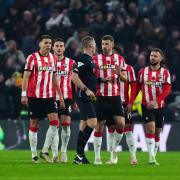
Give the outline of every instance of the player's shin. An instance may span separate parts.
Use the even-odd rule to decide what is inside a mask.
[[[37,136],[38,128],[34,127],[30,127],[29,130],[29,141],[32,154],[32,158],[36,157],[37,155]]]

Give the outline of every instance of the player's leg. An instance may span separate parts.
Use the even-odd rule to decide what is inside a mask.
[[[32,154],[32,161],[36,163],[40,161],[38,161],[37,150],[37,144],[38,140],[37,136],[39,125],[38,117],[40,117],[41,105],[39,103],[38,99],[34,98],[28,98],[28,108],[30,120],[29,129],[29,141]]]
[[[57,136],[58,132],[59,122],[57,110],[57,103],[52,99],[48,99],[45,101],[45,105],[46,105],[44,109],[47,114],[49,121],[50,122],[49,127],[47,131],[45,141],[41,154],[41,158],[43,158],[48,162],[52,162],[52,161],[49,157],[48,150],[49,148],[52,144],[54,137]],[[57,143],[58,145],[58,142]]]
[[[155,147],[154,151],[155,155],[156,156],[160,143],[160,133],[162,129],[164,121],[164,108],[160,109],[157,109],[156,112],[156,122],[155,137]]]
[[[29,140],[32,156],[32,161],[36,163],[38,162],[37,149],[37,144],[38,140],[37,137],[39,122],[38,124],[38,119],[34,119],[30,118],[29,134]]]
[[[100,119],[97,123],[96,128],[95,126],[94,136],[93,143],[94,147],[95,157],[94,164],[102,164],[101,159],[101,154],[100,156],[102,141],[102,136],[105,123],[105,121],[100,121]]]
[[[131,117],[131,113],[128,113],[124,104],[125,114],[125,124],[124,133],[126,138],[126,142],[128,146],[130,154],[131,154],[131,164],[133,165],[137,164],[136,151],[136,149],[133,135],[132,122]]]
[[[134,165],[138,163],[137,161],[136,154],[136,149],[134,140],[132,128],[132,124],[126,124],[125,126],[124,133],[126,137],[126,142],[128,146],[130,154],[131,154],[131,164]]]
[[[156,161],[154,153],[155,141],[155,115],[153,110],[150,110],[146,108],[146,107],[142,105],[142,110],[143,118],[145,122],[146,139],[147,146],[149,155],[149,164],[156,164]]]
[[[61,122],[62,127],[61,132],[61,162],[65,162],[63,163],[67,162],[67,147],[69,142],[71,131],[70,127],[71,121],[71,117],[67,115],[61,115],[61,119],[60,117],[62,124]]]

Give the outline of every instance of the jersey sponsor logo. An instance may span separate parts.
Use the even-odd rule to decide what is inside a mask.
[[[145,85],[158,87],[162,87],[163,82],[159,81],[145,81]]]
[[[39,71],[54,71],[54,67],[44,66],[40,66],[39,69]]]
[[[115,69],[115,65],[109,64],[104,64],[106,65],[102,65],[101,64],[100,69],[104,70],[109,69]]]
[[[57,74],[55,75],[66,76],[68,75],[68,71],[59,70],[55,73]]]

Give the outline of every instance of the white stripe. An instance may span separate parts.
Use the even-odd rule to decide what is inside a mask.
[[[43,90],[43,98],[47,98],[47,93],[46,92],[48,80],[48,75],[49,71],[45,71],[44,81]],[[48,57],[44,57],[44,61],[47,62],[48,61]]]
[[[35,93],[37,98],[39,98],[40,92],[40,85],[42,78],[42,71],[39,71],[39,69],[37,69],[37,73],[38,73],[37,77],[37,81]],[[35,55],[37,59],[37,66],[38,64],[37,68],[40,68],[38,67],[42,66],[41,57],[40,59],[39,53],[35,53]]]
[[[156,100],[156,86],[155,85],[156,84],[152,85],[152,92],[153,100]],[[155,83],[156,81],[156,71],[153,71],[152,73],[152,77],[155,77]]]
[[[124,87],[125,83],[122,81],[120,81],[120,96],[123,103],[125,101],[124,92]]]
[[[50,77],[49,88],[49,96],[52,97],[53,96],[52,91],[52,86],[53,82],[52,81],[53,77],[53,73],[55,72],[51,71],[50,73]],[[53,56],[50,52],[49,54],[50,58],[51,59],[52,59],[52,62],[53,62],[52,65],[54,67],[54,71],[56,69],[55,66],[55,61]],[[50,59],[50,62],[51,62],[51,60]]]
[[[68,77],[68,73],[67,76],[64,76],[64,82],[63,86],[64,90],[64,99],[67,99],[68,97],[68,89],[67,85]],[[69,68],[70,62],[69,58],[65,58],[65,63],[67,66],[67,71],[69,74]]]
[[[159,77],[160,75],[159,82],[160,80],[163,84],[164,82],[164,78],[165,78],[164,74],[165,70],[166,69],[162,68],[160,70]],[[163,90],[163,86],[162,86],[158,89],[160,90],[160,94],[161,94]]]
[[[102,64],[103,65],[102,55],[100,53],[98,56],[98,62],[99,68]],[[104,95],[104,83],[101,82],[100,85],[100,92],[102,95],[103,97]],[[101,68],[100,71],[100,78],[104,78],[104,72]]]
[[[114,88],[115,94],[116,96],[118,93],[118,83],[120,83],[118,77],[119,76],[115,74]],[[117,60],[118,60],[118,64],[116,65],[120,66],[119,61],[119,59],[118,54],[114,54],[114,59]]]
[[[144,84],[145,94],[146,103],[147,102],[149,102],[150,101],[148,91],[148,85]],[[148,69],[150,68],[146,67],[144,71],[144,82],[148,82]]]
[[[108,96],[112,96],[112,81],[108,81],[107,84],[108,82]],[[111,77],[112,75],[112,69],[107,69],[107,77]],[[106,63],[108,60],[107,58],[108,58],[110,57],[106,57]]]

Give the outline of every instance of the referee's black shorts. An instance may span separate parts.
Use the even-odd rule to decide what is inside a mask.
[[[76,101],[80,110],[81,121],[82,120],[84,120],[85,121],[92,118],[97,118],[96,114],[95,105],[96,107],[96,102],[89,97],[87,96],[83,93],[84,94],[80,97],[78,97]]]
[[[47,116],[47,114],[53,113],[57,113],[58,107],[57,108],[57,104],[54,99],[55,98],[38,98],[28,97],[28,113],[30,118],[34,119],[39,118],[43,118]]]
[[[97,117],[98,121],[102,121],[106,120],[113,119],[114,116],[123,116],[124,118],[124,109],[121,102],[120,96],[97,96],[96,107]]]

